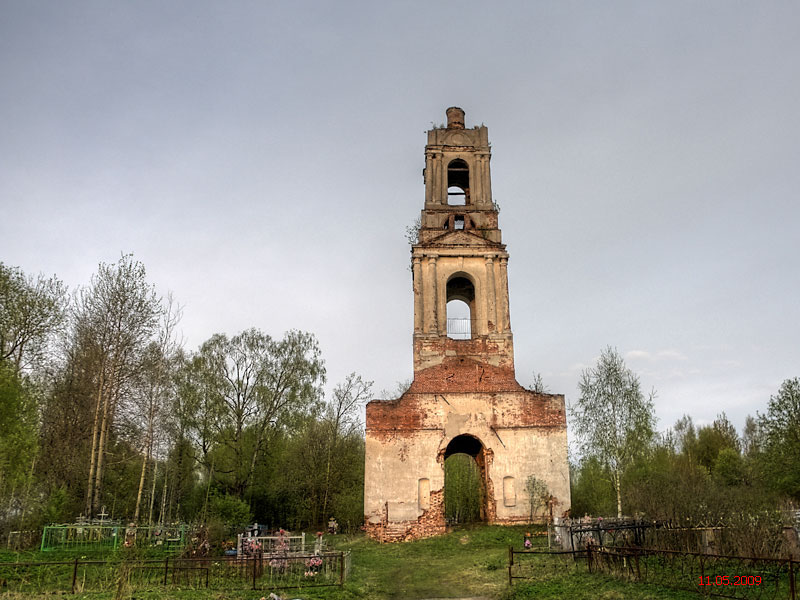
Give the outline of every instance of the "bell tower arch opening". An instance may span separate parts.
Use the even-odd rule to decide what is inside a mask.
[[[469,434],[455,436],[450,442],[444,452],[444,503],[445,519],[452,524],[485,521],[487,513],[486,472],[485,447],[479,439]]]
[[[475,288],[471,280],[464,273],[456,273],[448,279],[446,290],[447,338],[458,340],[468,340],[472,338],[473,328],[475,321]]]
[[[447,169],[447,180],[448,192],[447,190],[448,205],[465,205],[470,203],[469,190],[469,166],[463,159],[457,158],[449,162]]]

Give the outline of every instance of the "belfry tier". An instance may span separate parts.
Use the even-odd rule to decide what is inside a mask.
[[[498,225],[498,212],[491,195],[490,152],[487,128],[482,125],[466,130],[464,126],[464,111],[452,106],[447,112],[447,127],[430,129],[425,150],[425,204],[421,214],[418,243],[412,246],[412,260],[414,303],[414,373],[443,363],[449,356],[504,368],[513,379],[513,345],[510,320],[507,269],[508,256]]]

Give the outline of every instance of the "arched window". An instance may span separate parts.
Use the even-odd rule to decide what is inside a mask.
[[[463,275],[456,274],[448,280],[446,292],[447,314],[447,334],[450,339],[465,340],[471,339],[474,320],[475,290],[471,281]]]
[[[469,204],[469,168],[466,162],[461,159],[454,159],[448,165],[447,171],[448,193],[448,205],[462,205]]]

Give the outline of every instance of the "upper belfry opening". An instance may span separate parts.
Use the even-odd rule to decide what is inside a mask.
[[[491,154],[488,138],[488,129],[483,125],[465,128],[464,110],[458,107],[451,107],[446,110],[447,120],[447,127],[435,127],[428,131],[428,142],[426,146],[426,166],[424,172],[426,191],[425,205],[428,210],[450,206],[461,206],[468,205],[472,211],[492,211],[491,185],[489,165]]]
[[[491,153],[487,127],[483,125],[465,128],[464,123],[465,111],[458,107],[446,108],[447,127],[441,126],[433,128],[427,132],[427,144],[425,148],[425,203],[422,215],[419,239],[423,245],[439,237],[443,231],[459,229],[467,230],[491,243],[501,243],[501,235],[498,225],[498,216],[492,199],[490,165]]]

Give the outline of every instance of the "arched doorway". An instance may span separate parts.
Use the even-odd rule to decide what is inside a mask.
[[[450,523],[466,523],[486,520],[487,516],[486,468],[485,449],[481,441],[473,435],[463,434],[455,437],[451,440],[444,452],[444,469],[445,473],[444,496],[445,519]]]

